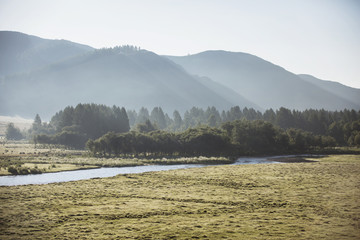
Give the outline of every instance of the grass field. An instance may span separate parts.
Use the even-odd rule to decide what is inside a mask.
[[[71,150],[62,148],[37,145],[37,147],[25,141],[12,141],[0,144],[0,176],[5,175],[11,175],[7,168],[11,166],[19,168],[38,169],[42,172],[54,172],[74,170],[87,168],[104,167],[116,167],[135,166],[161,164],[228,164],[233,163],[233,160],[225,157],[187,157],[165,158],[141,158],[133,157],[119,158],[121,157],[103,158],[89,156],[87,150]]]
[[[0,239],[184,239],[360,239],[360,155],[343,155],[331,156],[307,163],[243,165],[231,166],[217,166],[202,168],[116,176],[116,177],[55,184],[6,187],[0,187]]]

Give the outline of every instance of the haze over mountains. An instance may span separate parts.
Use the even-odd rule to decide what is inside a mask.
[[[304,80],[305,80],[325,90],[338,96],[346,99],[349,101],[359,104],[360,102],[360,93],[359,89],[352,88],[344,85],[337,82],[332,81],[322,80],[310,75],[304,74],[299,74],[298,76]]]
[[[0,76],[15,74],[28,71],[32,71],[50,64],[54,63],[94,50],[93,48],[85,45],[79,44],[64,40],[49,40],[16,32],[6,31],[0,31]]]
[[[48,40],[20,33],[2,31],[0,37],[0,115],[18,115],[31,118],[37,113],[46,118],[68,105],[75,105],[81,102],[123,106],[128,109],[138,109],[143,106],[151,109],[158,105],[171,114],[175,110],[184,111],[194,106],[204,108],[214,105],[218,110],[227,109],[233,106],[250,107],[260,110],[271,108],[276,109],[282,106],[293,109],[323,108],[329,110],[360,109],[359,100],[360,90],[337,84],[325,82],[303,75],[295,75],[278,66],[250,54],[219,51],[209,51],[194,55],[182,57],[160,56],[152,52],[128,46],[97,50],[87,46],[63,40]]]
[[[285,70],[279,66],[275,65],[260,58],[246,53],[238,53],[222,51],[207,51],[198,54],[181,57],[176,57],[166,56],[171,60],[180,65],[190,73],[208,77],[232,89],[244,97],[263,108],[267,109],[272,108],[276,109],[283,107],[294,109],[303,110],[311,108],[317,109],[338,110],[346,108],[359,109],[359,102],[355,96],[351,97],[344,92],[332,87],[332,91],[328,88],[326,83],[321,85],[308,78],[304,82],[303,78]],[[360,89],[352,89],[356,96],[360,96]]]

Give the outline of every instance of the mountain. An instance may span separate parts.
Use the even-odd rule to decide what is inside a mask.
[[[124,106],[128,109],[137,109],[143,106],[150,108],[160,106],[166,111],[171,113],[175,110],[184,111],[194,106],[205,108],[209,106],[214,106],[219,109],[227,109],[236,104],[223,97],[214,90],[206,86],[185,71],[179,66],[166,58],[157,55],[151,52],[131,47],[116,47],[118,48],[98,50],[72,58],[36,71],[3,78],[0,89],[0,115],[11,115],[18,114],[25,117],[33,117],[37,112],[42,116],[48,117],[68,105],[75,105],[79,103],[93,103]]]
[[[17,32],[7,31],[0,31],[0,76],[10,75],[33,70],[44,67],[50,64],[65,60],[72,57],[94,50],[94,49],[88,46],[64,40],[49,40]]]
[[[300,77],[280,67],[253,55],[239,52],[213,51],[208,51],[197,54],[180,57],[170,56],[165,56],[169,59],[180,65],[189,73],[207,77],[233,90],[250,101],[265,109],[273,108],[277,109],[281,107],[302,110],[312,108],[317,109],[338,110],[346,108],[356,109],[360,109],[360,105],[349,100],[310,82],[304,80]]]
[[[158,106],[170,114],[176,109],[183,112],[194,106],[204,108],[214,106],[221,111],[236,105],[260,110],[284,107],[301,110],[310,108],[331,110],[350,109],[360,109],[359,90],[332,83],[325,83],[321,80],[304,75],[296,75],[258,57],[249,54],[220,51],[210,51],[182,57],[160,56],[152,52],[129,46],[96,50],[91,47],[64,40],[49,40],[16,32],[0,31],[0,115],[17,115],[33,118],[37,112],[44,118],[48,118],[64,107],[81,103],[92,103],[123,106],[129,109],[138,109],[143,106],[151,109]]]
[[[319,87],[340,97],[352,102],[353,103],[359,105],[360,103],[360,89],[358,89],[346,86],[337,82],[326,80],[322,80],[310,75],[304,74],[299,74],[298,76],[304,80],[309,82]]]
[[[219,83],[214,81],[207,77],[200,77],[195,75],[194,77],[200,82],[207,87],[230,102],[234,103],[235,105],[240,107],[242,109],[246,107],[249,108],[253,108],[260,111],[264,110],[264,109],[245,98],[233,90]]]

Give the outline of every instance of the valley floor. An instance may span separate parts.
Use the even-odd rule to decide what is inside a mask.
[[[225,157],[182,157],[178,156],[174,157],[156,157],[158,156],[148,157],[141,156],[137,157],[133,156],[127,157],[96,157],[90,156],[88,151],[84,150],[70,150],[52,146],[35,146],[25,141],[13,141],[11,142],[0,144],[0,176],[11,175],[25,175],[21,173],[21,169],[27,169],[26,175],[37,169],[37,173],[46,173],[66,171],[104,167],[123,167],[132,166],[155,165],[197,164],[232,164],[237,159]],[[14,174],[9,171],[9,167],[16,168],[18,173]]]
[[[219,239],[223,238],[232,239],[360,239],[360,155],[337,155],[314,160],[319,162],[279,164],[265,164],[210,167],[129,175],[120,175],[115,177],[54,184],[0,187],[0,239],[7,239],[140,239]]]

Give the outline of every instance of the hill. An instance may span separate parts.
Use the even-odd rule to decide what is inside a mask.
[[[272,108],[277,109],[281,107],[302,110],[312,108],[317,109],[338,110],[346,108],[355,109],[360,109],[360,105],[345,98],[340,94],[336,94],[310,82],[304,80],[300,77],[280,67],[253,55],[239,52],[213,51],[208,51],[197,54],[180,57],[171,56],[167,56],[167,58],[182,66],[187,71],[192,74],[209,77],[213,80],[230,88],[247,99],[265,109]]]
[[[360,89],[349,87],[337,82],[326,80],[322,80],[310,75],[306,74],[299,74],[298,76],[304,80],[309,82],[323,89],[349,101],[355,104],[359,105],[360,103]]]
[[[138,109],[144,106],[150,109],[159,105],[165,111],[171,114],[175,109],[182,112],[194,106],[202,108],[214,106],[219,110],[228,109],[234,105],[262,110],[270,108],[277,109],[281,107],[300,110],[312,108],[329,110],[360,109],[359,91],[339,84],[326,82],[307,75],[296,75],[282,68],[251,54],[220,51],[209,51],[183,57],[163,56],[131,46],[127,46],[96,50],[88,46],[64,40],[49,40],[16,32],[0,31],[0,115],[18,115],[32,119],[38,113],[47,119],[60,109],[80,103],[92,103],[123,106],[129,109]]]
[[[236,104],[216,93],[216,89],[212,89],[206,86],[171,61],[154,53],[132,47],[126,46],[109,49],[102,49],[67,60],[30,73],[4,78],[0,92],[0,114],[5,115],[21,114],[26,117],[33,117],[36,113],[49,117],[57,111],[68,105],[75,105],[79,103],[91,102],[103,104],[124,106],[128,109],[144,106],[150,108],[158,106],[171,113],[175,110],[184,111],[194,106],[205,108],[209,106],[214,106],[219,109],[227,109]]]
[[[256,110],[264,110],[259,106],[245,98],[235,91],[225,86],[220,83],[216,82],[211,79],[207,77],[204,77],[194,76],[197,80],[207,87],[221,96],[230,102],[234,103],[235,105],[240,107],[242,109],[246,107],[249,108],[253,108]]]
[[[72,57],[94,50],[92,47],[64,40],[50,40],[37,37],[18,32],[6,31],[0,31],[0,76],[15,74],[22,72],[31,71],[35,69],[41,68],[50,64],[65,60]]]

